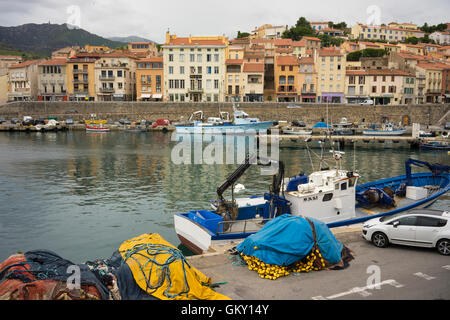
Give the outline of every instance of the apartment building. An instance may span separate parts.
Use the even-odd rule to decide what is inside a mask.
[[[314,57],[302,57],[299,61],[299,66],[298,87],[300,91],[300,102],[309,103],[315,103],[317,100],[317,72],[315,66]]]
[[[449,45],[450,43],[450,32],[442,32],[436,31],[438,32],[431,33],[429,37],[433,40],[440,45]]]
[[[450,66],[446,64],[435,62],[421,62],[416,65],[417,72],[421,77],[424,81],[424,90],[423,88],[424,101],[422,102],[429,103],[440,103],[444,101],[445,95],[445,87],[444,83],[447,84],[447,79],[444,79],[444,74],[448,75],[448,71],[450,68]]]
[[[67,79],[67,93],[69,101],[95,101],[96,97],[95,81],[95,62],[100,58],[100,54],[90,53],[79,53],[78,55],[67,59],[66,65]]]
[[[8,76],[5,72],[5,74],[0,74],[0,105],[6,103],[8,100]]]
[[[288,26],[273,26],[270,24],[266,24],[262,26],[254,29],[251,33],[250,38],[253,39],[280,39],[285,31],[288,30]]]
[[[315,37],[308,37],[304,36],[301,40],[306,42],[305,43],[306,50],[319,50],[321,47],[321,41],[319,38]]]
[[[153,57],[158,56],[158,50],[156,44],[152,42],[130,42],[128,45],[128,51],[132,53],[135,53],[142,54],[145,58],[149,58]]]
[[[39,93],[38,100],[43,101],[68,101],[67,90],[67,63],[67,59],[63,58],[55,58],[40,63],[38,67],[39,72],[38,77],[38,91]]]
[[[330,49],[316,50],[315,57],[316,68],[318,75],[318,79],[317,83],[318,89],[318,102],[326,103],[344,103],[344,97],[345,76],[346,66],[346,59],[344,54],[340,50]]]
[[[54,51],[52,52],[51,57],[52,59],[63,58],[67,59],[73,56],[74,56],[81,51],[81,48],[78,46],[68,46]]]
[[[22,62],[22,57],[20,56],[0,55],[0,75],[2,75],[6,74],[9,66],[12,65],[17,64]]]
[[[21,63],[10,65],[8,68],[9,77],[8,84],[8,101],[30,101],[38,99],[38,65],[43,60],[32,60]]]
[[[226,66],[225,61],[228,56],[228,40],[225,36],[197,37],[192,36],[179,38],[175,35],[170,35],[167,31],[165,44],[162,46],[164,63],[164,96],[168,101],[213,102],[223,102],[225,95],[225,84]]]
[[[136,60],[130,55],[121,51],[115,51],[113,52],[101,54],[100,58],[95,61],[94,69],[95,71],[95,93],[97,101],[129,101],[136,100]]]
[[[292,44],[293,54],[297,56],[299,58],[305,57],[307,55],[306,52],[307,51],[306,46],[306,41],[304,40],[300,40],[302,41],[293,41]]]
[[[313,30],[317,32],[318,32],[325,29],[329,28],[329,22],[319,21],[317,22],[310,22],[310,24]]]
[[[369,40],[384,40],[396,42],[399,41],[403,41],[411,37],[422,38],[425,36],[425,32],[418,30],[392,27],[371,25],[357,24],[351,28],[351,35],[350,35],[352,39]]]
[[[299,67],[299,62],[297,57],[292,55],[288,55],[284,56],[277,56],[275,59],[275,64],[274,69],[276,100],[278,102],[294,102],[298,100],[298,92],[297,85],[298,87]]]
[[[140,101],[163,101],[164,83],[163,57],[153,57],[151,58],[138,60],[136,63],[137,64],[136,73],[136,78],[137,100]]]
[[[260,102],[264,101],[264,77],[265,65],[263,59],[258,62],[252,61],[248,62],[244,62],[243,67],[243,79],[244,85],[243,89],[244,95],[244,101],[251,102]]]

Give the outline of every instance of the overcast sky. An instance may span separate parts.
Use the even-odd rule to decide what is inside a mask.
[[[287,0],[160,0],[88,0],[84,1],[68,0],[18,0],[14,1],[0,0],[0,26],[15,26],[27,23],[64,23],[79,24],[81,28],[104,37],[137,35],[160,43],[164,42],[166,30],[179,36],[194,35],[226,35],[234,38],[238,30],[247,32],[262,24],[283,25],[293,26],[299,17],[304,16],[310,21],[330,21],[339,22],[344,21],[350,26],[358,22],[365,23],[375,22],[388,23],[393,21],[402,22],[413,22],[421,25],[425,22],[435,24],[449,21],[450,0],[411,0],[407,1],[387,0],[352,0],[348,1],[326,0],[315,1]]]

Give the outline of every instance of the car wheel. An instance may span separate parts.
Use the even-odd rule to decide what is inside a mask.
[[[443,255],[450,255],[450,240],[448,239],[442,239],[438,241],[436,247],[439,253]]]
[[[389,242],[387,237],[384,233],[380,232],[377,232],[373,234],[372,238],[372,242],[376,247],[383,248],[387,246]]]

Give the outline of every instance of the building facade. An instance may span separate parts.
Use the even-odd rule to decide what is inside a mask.
[[[38,79],[38,90],[39,94],[38,99],[41,101],[68,101],[67,90],[67,72],[66,63],[67,59],[63,58],[56,58],[58,59],[53,59],[40,63],[38,67],[39,72]]]
[[[318,75],[318,102],[327,103],[344,103],[344,90],[345,80],[346,62],[345,55],[340,50],[328,49],[316,51],[315,58],[316,64],[316,68]]]
[[[99,55],[83,54],[67,59],[66,69],[67,73],[67,93],[69,101],[95,101],[96,94],[95,85],[95,61],[101,57]]]
[[[153,57],[151,58],[138,60],[136,63],[137,64],[136,73],[136,78],[137,100],[140,101],[160,101],[164,100],[163,94],[164,90],[164,80],[163,57]]]
[[[120,52],[103,53],[95,62],[94,68],[95,70],[95,93],[97,101],[131,101],[136,100],[136,63],[134,58],[127,54]]]
[[[276,97],[276,102],[294,102],[298,100],[298,92],[297,85],[298,87],[299,67],[299,62],[297,57],[292,55],[286,56],[277,56],[275,59],[276,63],[274,68]]]
[[[31,60],[22,63],[11,65],[9,66],[8,71],[9,76],[8,83],[8,101],[36,101],[38,98],[38,66],[41,60]]]
[[[223,102],[225,95],[225,76],[226,74],[225,61],[228,56],[228,39],[224,36],[202,37],[187,37],[179,38],[175,35],[171,35],[167,32],[165,44],[162,47],[163,51],[164,69],[164,96],[167,101],[206,102]]]

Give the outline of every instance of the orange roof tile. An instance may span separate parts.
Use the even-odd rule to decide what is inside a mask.
[[[302,40],[307,40],[318,41],[322,42],[321,41],[319,38],[315,37],[309,37],[306,36],[302,37]]]
[[[264,64],[262,63],[245,63],[243,69],[244,72],[264,72]]]
[[[298,58],[295,56],[278,56],[276,59],[276,64],[279,65],[298,65]]]
[[[318,50],[318,54],[321,56],[340,56],[344,55],[339,51],[341,50],[325,49],[321,49],[323,50]]]
[[[292,43],[292,47],[305,47],[306,45],[306,41],[301,41],[302,40],[298,41],[293,41]]]
[[[237,64],[241,64],[243,63],[243,59],[227,59],[226,62],[226,64],[231,64],[229,65]]]
[[[200,39],[194,39],[187,37],[183,37],[181,38],[171,39],[170,42],[165,44],[166,45],[183,45],[187,46],[200,45],[205,45],[203,46],[210,45],[218,45],[223,46],[227,44],[224,41],[220,40]]]
[[[290,39],[275,39],[274,42],[275,46],[292,46],[292,42],[294,42]]]
[[[43,60],[39,60],[37,59],[35,60],[31,60],[24,62],[16,64],[10,65],[9,68],[10,69],[26,67],[40,62]]]
[[[51,65],[66,65],[67,61],[67,59],[63,58],[57,58],[53,59],[47,60],[39,64],[40,66]]]
[[[299,61],[300,64],[313,64],[314,62],[314,58],[312,57],[302,57]]]
[[[150,57],[152,58],[142,59],[137,60],[137,62],[163,62],[163,57]]]

